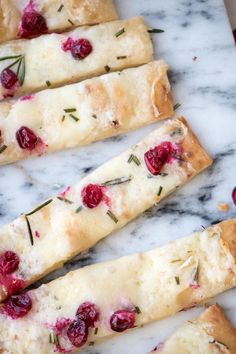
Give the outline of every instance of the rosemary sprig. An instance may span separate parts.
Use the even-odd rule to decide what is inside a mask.
[[[117,60],[126,59],[128,57],[126,56],[117,56]]]
[[[30,212],[24,215],[28,216],[32,215],[43,208],[49,204],[54,200],[52,199],[51,199],[47,201],[36,208]]]
[[[19,58],[11,64],[6,67],[8,69],[9,69],[18,63],[21,59],[22,58]]]
[[[109,73],[111,69],[110,66],[106,65],[105,64],[104,68],[107,73]]]
[[[64,112],[67,113],[73,113],[77,111],[77,109],[75,108],[68,108],[64,109]]]
[[[20,58],[19,64],[17,70],[17,77],[19,77],[19,82],[21,87],[22,86],[24,82],[25,76],[25,56],[22,56],[21,60]]]
[[[107,214],[115,223],[118,223],[119,220],[117,218],[112,212],[113,211],[109,210],[108,209]]]
[[[64,4],[61,4],[57,11],[57,12],[61,12],[64,6]]]
[[[164,30],[160,29],[149,29],[148,32],[151,33],[161,33],[166,32]]]
[[[64,202],[69,204],[73,204],[73,202],[66,198],[59,196],[57,196],[57,199]]]
[[[180,103],[176,103],[173,108],[175,109],[173,110],[177,110],[181,105]]]
[[[30,223],[26,215],[25,216],[25,217],[27,225],[28,232],[29,234],[30,242],[32,246],[34,245],[34,241],[31,227]]]
[[[180,285],[180,281],[179,276],[175,276],[175,280],[177,285]]]
[[[0,154],[1,154],[7,149],[7,145],[2,145],[0,148]]]
[[[69,113],[70,118],[71,118],[76,122],[78,122],[80,119],[71,113],[70,115]]]
[[[128,160],[128,163],[134,162],[137,166],[140,166],[141,163],[137,156],[133,154],[131,154]]]
[[[157,194],[157,196],[160,196],[162,192],[163,188],[161,185],[159,188],[159,190]]]
[[[8,56],[2,57],[1,56],[0,61],[10,60],[8,59],[14,59],[22,57],[22,55],[19,55],[15,56]]]
[[[122,184],[128,182],[130,182],[132,180],[132,176],[128,176],[130,177],[124,177],[118,178],[111,180],[109,180],[101,184],[101,186],[112,186]]]
[[[125,33],[125,28],[122,28],[122,29],[118,31],[115,35],[116,37],[120,37],[119,36]]]

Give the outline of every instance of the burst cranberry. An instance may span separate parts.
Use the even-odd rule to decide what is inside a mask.
[[[156,175],[160,172],[163,166],[167,161],[173,150],[172,145],[170,142],[164,142],[159,145],[148,151],[144,154],[144,159],[147,167],[151,174]]]
[[[103,198],[103,191],[101,186],[93,184],[90,184],[83,188],[82,193],[81,192],[82,196],[83,204],[89,208],[92,208],[90,209],[97,207],[102,200]]]
[[[99,311],[96,305],[90,302],[83,302],[79,307],[76,313],[76,317],[81,320],[82,320],[86,323],[87,327],[95,327],[95,323],[98,321],[99,317]]]
[[[130,310],[118,310],[111,316],[110,321],[110,325],[112,330],[118,332],[122,332],[135,326],[135,312]]]
[[[16,253],[15,253],[11,251],[7,251],[1,255],[0,258],[0,273],[4,274],[8,274],[12,273],[18,269],[19,263],[20,262],[19,258]]]
[[[48,30],[45,19],[42,15],[35,11],[28,11],[23,14],[21,22],[21,29],[20,29],[18,34],[20,37],[27,38],[35,36],[41,34],[46,33]]]
[[[27,127],[22,126],[16,133],[16,138],[19,145],[21,149],[27,149],[31,151],[35,149],[36,146],[39,141],[39,139],[32,130]]]
[[[4,303],[3,308],[4,312],[13,319],[17,319],[26,316],[31,309],[32,307],[32,302],[28,294],[22,294],[20,295],[14,295],[12,296]]]
[[[7,68],[1,72],[0,79],[2,86],[6,89],[12,89],[17,82],[18,82],[18,78],[17,76],[11,69]]]
[[[233,190],[232,194],[232,198],[235,205],[236,205],[236,186]]]
[[[76,59],[82,60],[83,59],[87,57],[92,51],[92,46],[89,40],[85,39],[80,39],[73,41],[73,43],[71,44],[71,48],[70,48],[72,56]]]
[[[67,335],[70,341],[74,346],[79,348],[79,347],[83,346],[86,342],[88,337],[88,328],[84,321],[77,319],[71,323],[67,331]]]

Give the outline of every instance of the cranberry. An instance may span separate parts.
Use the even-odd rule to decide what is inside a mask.
[[[21,22],[21,28],[18,33],[19,36],[25,38],[33,37],[34,36],[45,33],[48,31],[45,18],[42,15],[35,11],[28,11],[23,14]]]
[[[0,273],[5,274],[7,274],[12,273],[18,269],[19,263],[20,262],[19,258],[16,253],[15,253],[11,251],[7,251],[1,255],[0,258]]]
[[[76,317],[81,320],[82,320],[86,323],[87,327],[95,327],[95,323],[98,321],[99,317],[99,311],[95,304],[94,304],[90,302],[83,302],[79,307],[76,313]]]
[[[110,325],[112,330],[118,332],[122,332],[135,326],[135,312],[130,310],[118,310],[111,316],[110,321]]]
[[[236,29],[234,29],[233,31],[233,35],[236,43]]]
[[[9,89],[13,88],[16,83],[18,82],[18,78],[17,76],[11,69],[7,68],[1,72],[0,79],[2,85],[5,89]]]
[[[13,295],[4,303],[3,308],[4,312],[13,319],[17,319],[26,316],[31,309],[32,307],[32,303],[31,299],[28,294],[21,294],[19,295]]]
[[[71,343],[76,347],[80,347],[86,343],[88,336],[88,328],[84,321],[77,319],[78,320],[74,320],[70,325],[67,331],[67,335]]]
[[[80,39],[73,41],[73,43],[71,45],[71,53],[74,58],[77,59],[81,60],[87,57],[92,51],[92,46],[89,40],[85,39]]]
[[[169,157],[173,150],[172,145],[170,142],[164,142],[159,145],[148,151],[144,154],[144,158],[146,165],[148,169],[151,174],[156,175],[160,172],[163,166],[168,160]]]
[[[236,205],[236,188],[235,186],[232,192],[232,198],[235,205]]]
[[[83,202],[84,205],[91,209],[97,207],[102,200],[103,198],[103,191],[101,186],[93,184],[90,184],[83,188],[83,189],[81,193]]]
[[[16,138],[19,145],[21,149],[27,149],[31,151],[35,149],[36,146],[39,141],[39,139],[31,129],[27,127],[23,126],[16,132]]]

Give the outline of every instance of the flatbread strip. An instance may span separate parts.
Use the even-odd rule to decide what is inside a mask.
[[[80,252],[88,249],[110,233],[120,228],[162,199],[211,164],[212,160],[202,148],[185,120],[181,119],[169,121],[151,134],[142,141],[117,157],[106,163],[75,185],[66,189],[60,196],[50,200],[27,215],[22,215],[10,224],[0,228],[0,255],[6,251],[14,251],[20,259],[19,269],[12,275],[14,280],[23,281],[20,287],[25,287],[44,275],[62,266],[64,262]],[[143,154],[156,146],[160,146],[167,141],[181,153],[176,156],[177,152],[171,152],[171,159],[164,164],[159,175],[155,176],[148,171]],[[8,276],[0,278],[0,299],[4,300],[9,293],[13,292]],[[101,203],[95,203],[98,198]],[[87,187],[92,184],[94,188]]]
[[[9,70],[15,70],[19,68],[18,76],[19,80],[13,89],[7,89],[0,85],[0,97],[4,98],[10,95],[22,95],[41,90],[50,86],[51,88],[61,86],[65,84],[76,82],[111,71],[119,70],[144,64],[153,60],[153,49],[147,26],[145,24],[142,17],[136,17],[123,21],[115,21],[97,25],[90,27],[80,27],[66,33],[43,35],[37,38],[28,40],[16,40],[0,45],[1,58],[21,56],[18,58],[14,58],[0,61],[0,72],[20,58],[22,62],[16,62],[18,63]],[[83,60],[75,59],[70,48],[80,39],[84,39],[89,41],[92,46],[92,51]],[[73,53],[78,52],[82,45],[77,45]],[[124,30],[121,35],[117,35],[123,28]],[[89,46],[85,45],[87,51]]]
[[[103,339],[116,333],[110,323],[111,317],[117,311],[131,311],[135,317],[135,321],[132,325],[138,326],[172,315],[181,310],[199,303],[204,303],[208,299],[236,285],[236,269],[235,260],[228,241],[236,242],[236,219],[232,219],[213,226],[207,229],[148,252],[132,255],[115,260],[86,267],[69,273],[65,276],[28,293],[33,303],[32,309],[23,319],[12,320],[6,313],[3,306],[0,324],[0,347],[3,353],[51,353],[58,350],[54,343],[59,343],[63,349],[67,349],[73,352],[76,348],[70,345],[67,336],[67,331],[62,332],[58,328],[63,319],[75,320],[78,307],[85,302],[91,302],[97,306],[100,314],[99,319],[95,325],[98,330],[90,329],[87,344]],[[57,333],[57,340],[52,343],[48,338],[51,330],[53,339]],[[223,232],[226,228],[229,237]]]
[[[5,148],[0,155],[0,164],[5,164],[28,157],[34,154],[38,155],[93,142],[97,140],[116,135],[147,124],[169,117],[173,114],[173,103],[167,73],[168,66],[162,61],[156,61],[137,68],[127,69],[120,73],[111,73],[79,83],[51,90],[46,90],[32,96],[26,100],[9,101],[0,103],[0,118],[1,146]],[[40,139],[33,150],[23,149],[19,146],[16,137],[16,132],[25,126],[31,129]]]
[[[58,31],[62,31],[70,28],[74,25],[76,26],[89,25],[116,20],[117,16],[115,8],[112,0],[36,0],[32,1],[22,0],[0,0],[0,42],[2,42],[14,39],[19,38],[18,32],[20,27],[21,20],[25,7],[28,6],[32,3],[33,10],[41,14],[44,18],[49,32]]]
[[[189,321],[181,327],[164,343],[159,343],[155,349],[149,354],[154,354],[158,353],[165,354],[188,353],[195,354],[206,354],[221,353],[236,354],[236,330],[226,317],[221,307],[217,304],[211,306],[206,310],[197,318],[194,320]]]

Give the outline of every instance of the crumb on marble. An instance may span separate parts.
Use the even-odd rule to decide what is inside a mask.
[[[229,209],[229,205],[226,203],[218,203],[217,207],[219,211],[223,212],[227,212]]]

